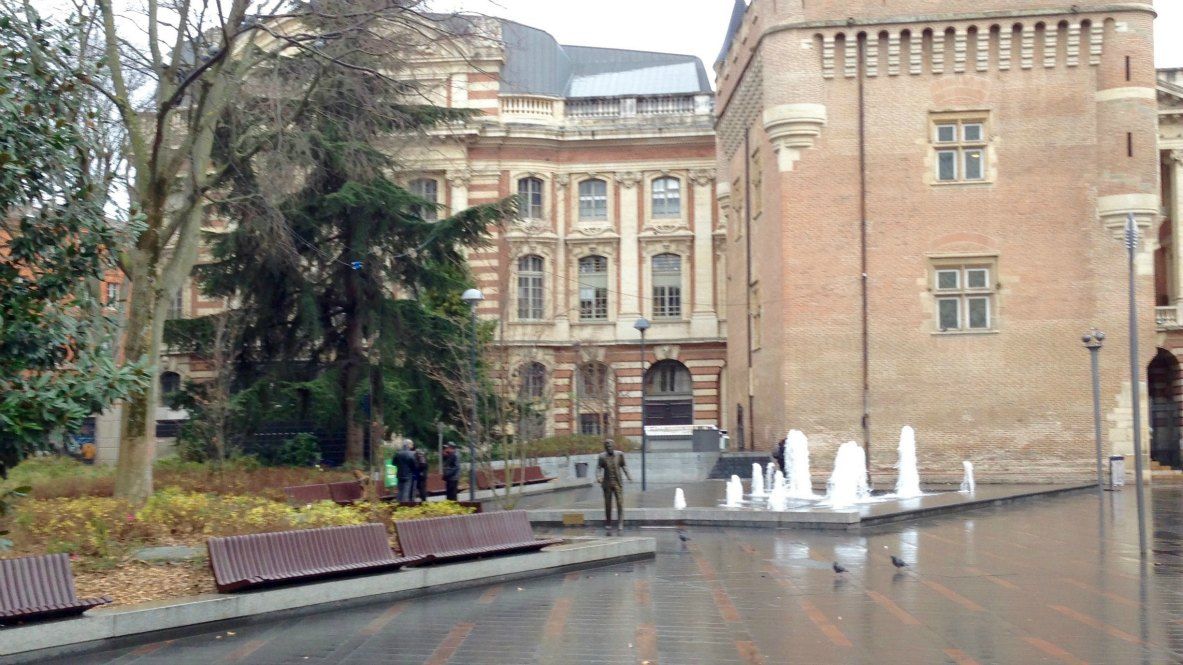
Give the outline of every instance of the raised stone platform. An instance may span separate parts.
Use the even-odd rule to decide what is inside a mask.
[[[705,481],[681,486],[689,503],[687,509],[677,510],[672,507],[675,485],[650,485],[647,492],[641,493],[635,482],[628,488],[625,501],[625,526],[676,526],[680,525],[820,529],[852,529],[993,505],[1031,498],[1096,489],[1096,484],[1036,485],[979,485],[973,494],[960,493],[956,487],[928,487],[924,496],[911,499],[898,499],[888,496],[878,496],[870,502],[844,509],[832,509],[814,502],[792,501],[787,511],[771,511],[763,509],[722,507],[725,483],[721,481]],[[604,525],[602,493],[597,487],[587,491],[566,493],[559,501],[541,502],[530,500],[523,501],[518,507],[528,510],[532,524],[549,526]]]
[[[557,573],[644,558],[652,558],[657,550],[654,538],[584,538],[582,537],[537,552],[422,568],[410,568],[391,573],[349,578],[235,594],[213,594],[88,612],[81,617],[0,629],[0,663],[38,662],[47,658],[115,646],[130,639],[148,639],[144,634],[182,629],[209,630],[215,623],[250,618],[308,613],[349,607]]]

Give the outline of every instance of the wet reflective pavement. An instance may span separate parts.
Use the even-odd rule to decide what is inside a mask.
[[[1137,553],[1134,493],[1062,495],[853,532],[689,528],[685,545],[673,530],[628,529],[626,533],[656,536],[659,548],[657,559],[265,623],[58,661],[64,663],[432,663],[667,663],[671,664],[768,663],[1183,663],[1183,485],[1153,489],[1154,556],[1143,570]],[[888,555],[897,554],[910,565],[897,572]],[[851,570],[839,577],[829,567],[835,559]]]

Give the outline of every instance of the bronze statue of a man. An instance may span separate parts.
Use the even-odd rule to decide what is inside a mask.
[[[614,443],[610,438],[603,442],[605,452],[599,455],[596,476],[603,492],[605,504],[605,526],[610,527],[612,523],[612,503],[615,499],[618,516],[618,529],[623,529],[624,519],[623,496],[623,483],[625,478],[631,481],[623,453],[614,450]]]

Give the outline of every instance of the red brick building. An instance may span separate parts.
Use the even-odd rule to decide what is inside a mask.
[[[1079,339],[1094,326],[1109,334],[1101,372],[1107,451],[1131,453],[1131,386],[1126,361],[1126,252],[1119,238],[1130,213],[1144,232],[1137,263],[1143,369],[1155,358],[1153,255],[1160,211],[1155,78],[1152,53],[1152,9],[1149,3],[966,0],[883,2],[879,0],[741,1],[718,70],[718,151],[720,178],[731,189],[726,199],[729,333],[726,410],[742,415],[757,447],[768,447],[790,427],[804,430],[825,455],[841,442],[855,439],[867,447],[873,468],[883,471],[895,463],[900,426],[916,426],[922,468],[931,473],[959,474],[961,459],[974,461],[982,475],[1028,478],[1090,474],[1094,458],[1088,357]]]

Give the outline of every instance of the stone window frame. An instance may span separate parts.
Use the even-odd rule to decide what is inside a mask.
[[[568,211],[568,219],[573,220],[576,227],[601,231],[609,230],[615,226],[616,187],[613,178],[598,172],[588,172],[580,174],[571,174],[570,179],[566,207]],[[580,190],[583,184],[594,180],[605,182],[605,215],[601,217],[585,217],[581,215]]]
[[[655,219],[682,219],[686,208],[687,191],[685,179],[669,174],[660,174],[649,180],[648,185],[650,216]],[[658,183],[667,183],[672,182],[677,184],[677,211],[673,213],[667,212],[658,212],[656,203],[658,203],[657,194]],[[665,195],[662,200],[665,205],[669,203],[668,189],[663,189]],[[668,187],[663,184],[663,188]]]
[[[581,223],[590,223],[599,224],[608,222],[611,217],[612,208],[614,201],[611,183],[608,179],[595,174],[590,174],[575,180],[572,184],[573,194],[573,199],[575,218]],[[603,215],[585,214],[583,203],[584,196],[583,187],[594,183],[600,183],[604,185],[603,202]]]
[[[618,294],[616,286],[618,279],[618,265],[619,255],[618,242],[599,239],[593,242],[572,243],[568,246],[567,261],[568,278],[567,283],[572,291],[568,292],[566,302],[573,325],[602,325],[615,323],[617,316]],[[607,260],[607,319],[583,319],[580,315],[580,288],[581,282],[579,270],[580,260],[592,256],[604,256]]]
[[[691,283],[694,268],[693,243],[688,237],[680,236],[643,240],[641,251],[643,280],[646,286],[642,301],[642,313],[655,323],[680,323],[688,320],[693,298]],[[681,260],[681,311],[678,317],[657,317],[654,289],[653,258],[663,254],[671,254],[679,256]]]
[[[426,175],[410,180],[407,184],[407,191],[419,198],[430,201],[436,206],[432,207],[415,206],[415,211],[422,220],[431,222],[438,221],[441,201],[441,194],[443,190],[443,184],[440,177],[430,175]],[[434,192],[430,192],[434,196],[428,197],[428,183],[434,187]],[[416,186],[422,186],[421,190]]]
[[[518,218],[525,220],[549,220],[550,200],[548,191],[551,180],[545,175],[533,172],[526,172],[513,175],[514,187],[513,191],[515,196],[522,197],[522,184],[528,180],[536,180],[540,182],[540,200],[538,214],[531,214],[530,205],[520,199]]]
[[[675,228],[687,227],[689,223],[689,202],[693,195],[690,179],[680,174],[667,170],[663,170],[646,175],[644,179],[643,206],[646,227],[653,227],[657,226]],[[678,181],[680,197],[679,211],[678,215],[656,215],[653,207],[654,183],[665,178],[670,178]]]
[[[948,335],[987,334],[999,332],[999,296],[1001,280],[998,271],[998,254],[964,254],[960,255],[937,255],[929,257],[927,275],[928,290],[932,305],[932,323],[934,335]],[[942,302],[956,302],[958,327],[952,328],[942,326]],[[984,301],[986,309],[986,326],[972,326],[970,309],[974,301]],[[976,286],[970,278],[971,272],[985,271],[986,275],[982,286]],[[956,275],[954,284],[941,279],[951,274]]]
[[[996,137],[991,122],[990,110],[979,109],[973,110],[931,112],[927,124],[929,151],[929,165],[927,178],[933,186],[957,186],[991,184],[996,178],[996,160],[992,147]],[[955,172],[952,179],[941,179],[941,154],[955,154]],[[968,157],[977,152],[980,160],[979,170],[980,178],[966,178]],[[942,129],[952,127],[955,133],[951,138],[943,138]],[[975,138],[968,133],[968,127],[980,127],[980,135]]]
[[[515,280],[514,309],[516,320],[524,322],[536,322],[545,321],[547,317],[547,294],[549,282],[547,278],[547,257],[539,252],[531,251],[523,251],[514,261]],[[538,289],[539,290],[537,316],[533,315],[533,306],[529,307],[530,311],[523,317],[523,306],[527,304],[522,302],[523,277],[535,278],[539,280]],[[523,271],[523,261],[528,259],[537,259],[542,266],[537,270]]]
[[[578,276],[577,286],[577,309],[579,321],[583,323],[601,323],[609,321],[611,312],[610,281],[610,258],[602,254],[589,254],[575,260],[576,272]],[[582,269],[585,264],[595,259],[603,260],[603,272],[585,273]],[[585,289],[593,291],[590,299],[586,299],[591,303],[590,314],[585,316],[583,305],[585,301],[584,294]],[[602,275],[603,282],[602,286],[590,282],[584,283],[585,278],[591,280],[591,276],[598,280]],[[601,315],[600,302],[600,296],[596,291],[603,290],[603,306]]]
[[[561,276],[557,272],[558,263],[553,243],[543,242],[512,242],[508,264],[511,268],[511,286],[509,296],[509,324],[535,325],[548,323],[554,315],[556,278],[561,280]],[[543,262],[543,316],[539,319],[523,319],[518,316],[519,305],[518,273],[520,260],[531,255],[540,257]]]
[[[676,321],[684,319],[686,290],[684,285],[686,260],[681,254],[671,251],[653,255],[649,259],[649,269],[652,315],[655,321]],[[672,257],[677,260],[677,270],[667,270],[659,273],[657,269],[657,258]],[[658,284],[658,276],[665,277],[671,277],[676,276],[676,284]],[[659,294],[658,289],[666,289],[665,294]],[[664,301],[664,306],[659,309],[659,305]]]

